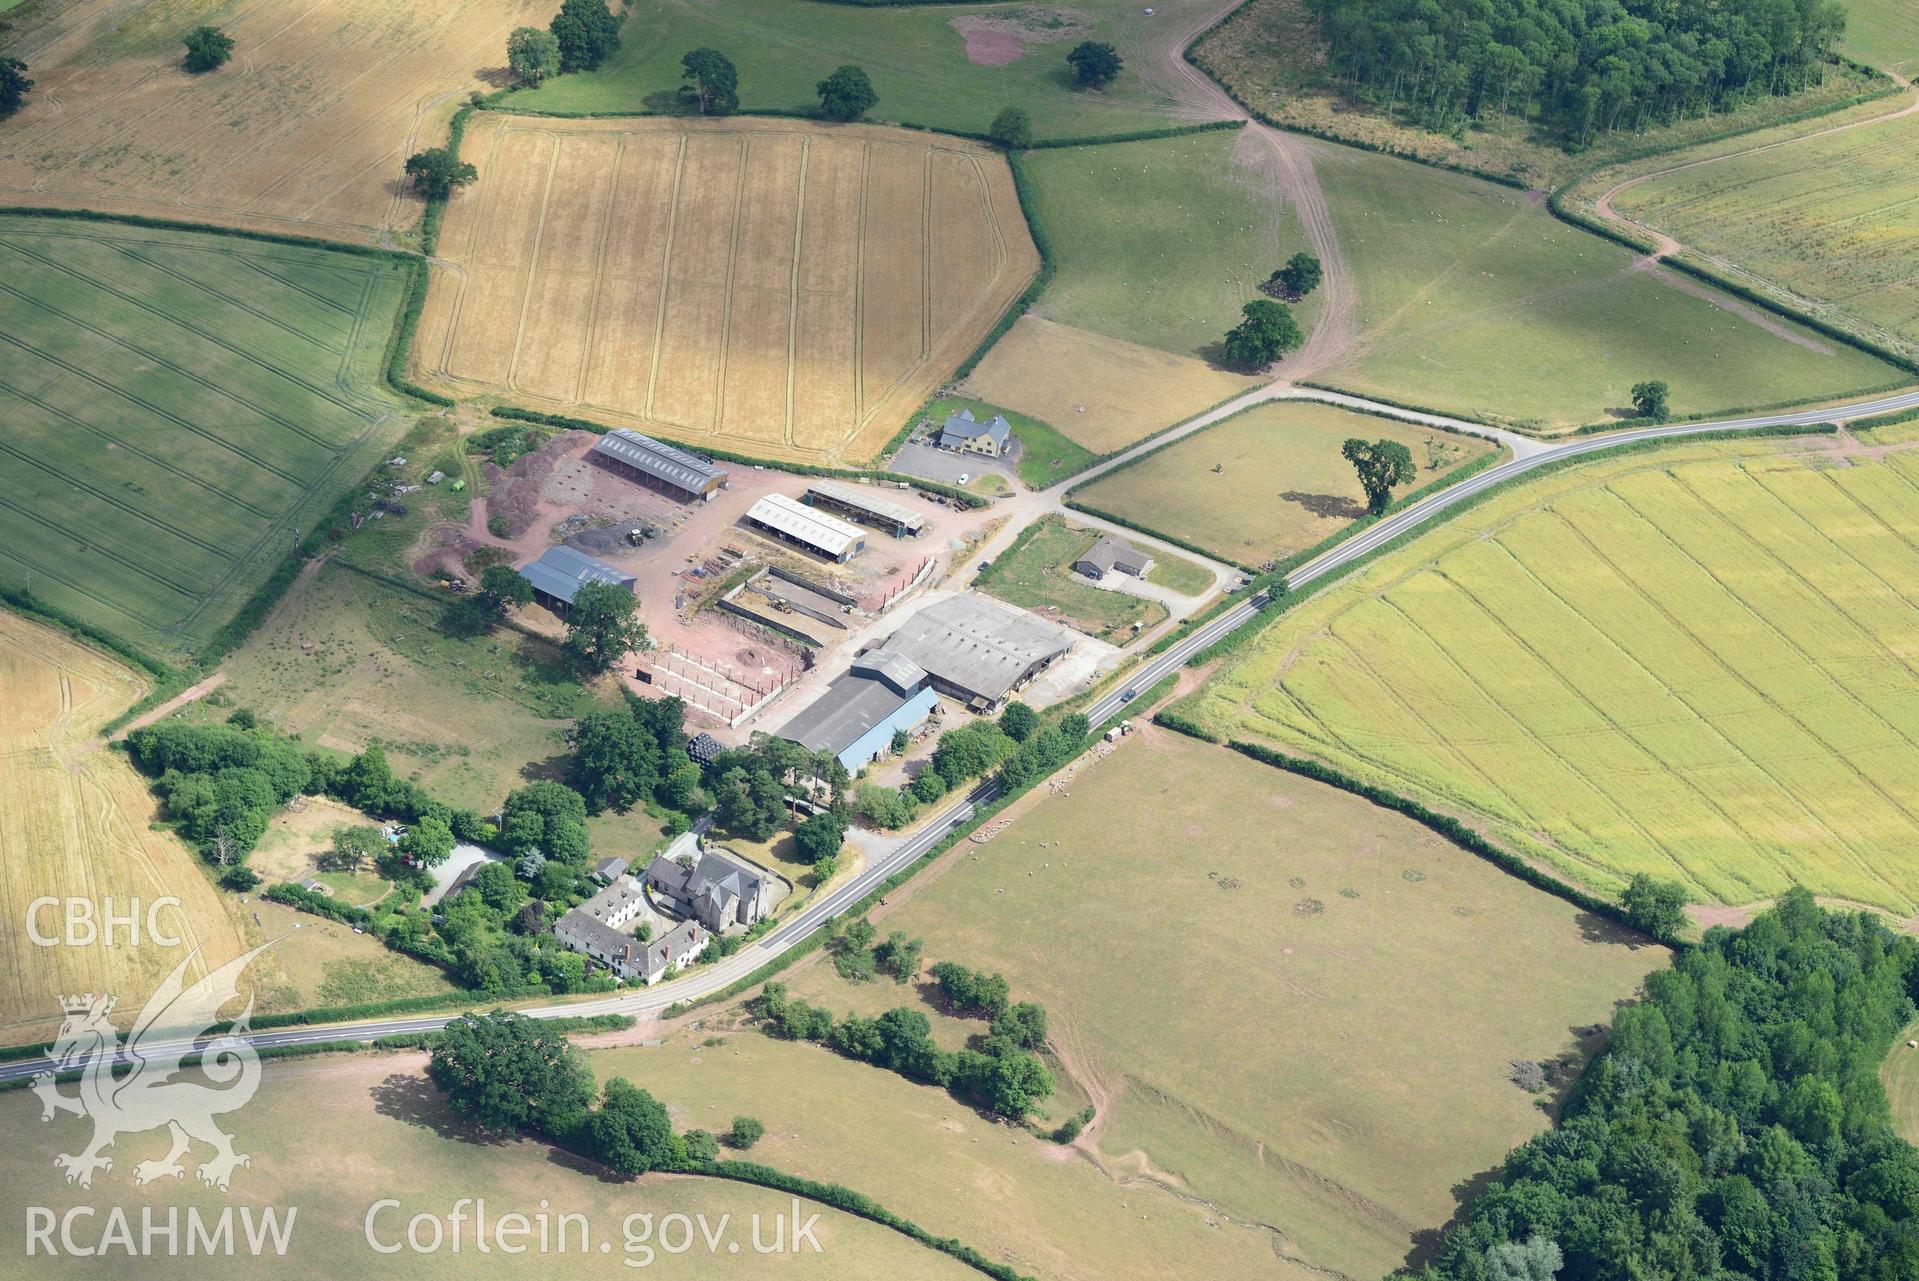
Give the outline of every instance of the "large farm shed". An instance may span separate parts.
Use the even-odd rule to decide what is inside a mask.
[[[830,480],[821,480],[809,485],[806,496],[807,504],[839,512],[854,520],[879,528],[895,537],[921,534],[925,527],[925,518],[906,506],[869,492],[863,487]]]
[[[589,450],[589,459],[623,477],[666,490],[674,495],[707,500],[726,484],[728,473],[708,460],[630,429],[620,428],[607,433]]]
[[[895,731],[915,729],[926,720],[939,699],[924,669],[899,654],[879,648],[856,660],[849,671],[832,682],[824,693],[777,732],[777,736],[815,752],[829,752],[854,774],[889,747]]]
[[[1073,635],[1014,606],[968,592],[918,611],[887,641],[886,648],[925,669],[935,690],[982,710],[995,707],[1013,691],[1068,651],[1074,643]]]
[[[635,576],[568,546],[561,545],[550,549],[540,557],[522,567],[520,571],[532,585],[536,601],[564,619],[580,587],[590,582],[609,583],[632,592],[636,583]]]
[[[788,496],[775,493],[759,498],[743,517],[745,523],[756,530],[830,560],[843,563],[864,549],[864,532],[847,522],[809,507]]]

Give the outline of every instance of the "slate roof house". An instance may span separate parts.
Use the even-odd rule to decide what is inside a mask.
[[[1119,538],[1103,537],[1074,563],[1074,571],[1096,581],[1115,571],[1143,578],[1153,563],[1153,557]]]
[[[533,587],[535,601],[561,618],[565,617],[579,589],[589,582],[610,583],[632,593],[636,583],[635,576],[568,546],[561,545],[551,548],[535,560],[521,567],[520,571]]]
[[[696,834],[686,833],[653,859],[644,876],[647,888],[664,899],[675,912],[698,921],[714,933],[753,925],[770,911],[775,902],[779,883],[771,873],[717,847],[703,847]]]
[[[645,893],[640,881],[622,873],[586,902],[564,914],[554,926],[555,938],[565,947],[585,955],[627,980],[641,975],[646,967],[641,942],[626,929],[646,907]],[[657,968],[662,973],[667,966],[662,962]]]
[[[1011,425],[1002,414],[984,422],[976,420],[970,409],[962,409],[949,416],[942,425],[937,444],[942,448],[1000,458],[1010,442]]]

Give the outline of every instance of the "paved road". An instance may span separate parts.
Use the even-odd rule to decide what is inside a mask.
[[[1919,408],[1919,388],[1841,406],[1621,431],[1556,444],[1491,468],[1399,512],[1327,551],[1289,576],[1289,589],[1298,594],[1337,570],[1431,521],[1480,493],[1549,464],[1637,442],[1728,430],[1747,430],[1855,419]],[[858,877],[727,958],[661,987],[527,1010],[535,1018],[617,1013],[644,1019],[659,1015],[671,1004],[695,1000],[731,985],[818,931],[825,923],[915,861],[999,793],[989,781],[947,807],[924,828],[869,864]],[[1086,713],[1096,726],[1125,708],[1128,691],[1143,691],[1180,669],[1191,656],[1252,618],[1266,601],[1258,596],[1232,607],[1133,672],[1122,685],[1093,703]],[[453,1016],[378,1019],[320,1028],[303,1027],[254,1033],[249,1039],[259,1048],[325,1041],[369,1041],[378,1037],[438,1030]],[[0,1081],[30,1076],[45,1069],[44,1059],[0,1065]]]

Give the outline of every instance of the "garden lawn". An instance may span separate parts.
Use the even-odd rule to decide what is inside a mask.
[[[1155,627],[1169,615],[1163,604],[1120,591],[1097,586],[1072,573],[1073,563],[1102,536],[1098,532],[1070,526],[1051,515],[1036,522],[975,581],[982,590],[1013,605],[1032,610],[1098,638],[1123,645],[1141,631]]]
[[[1418,475],[1401,493],[1430,484],[1492,451],[1490,442],[1309,402],[1264,402],[1074,490],[1073,499],[1091,510],[1120,514],[1142,526],[1243,565],[1257,565],[1310,548],[1365,514],[1365,498],[1353,467],[1339,452],[1346,438],[1391,439],[1409,447]]]
[[[817,114],[817,83],[843,63],[866,69],[879,99],[868,119],[982,135],[1000,109],[1015,105],[1029,112],[1038,139],[1102,135],[1182,124],[1192,119],[1169,90],[1159,53],[1208,8],[1203,0],[1173,0],[1150,15],[1121,0],[1091,0],[1076,5],[868,7],[800,0],[657,0],[629,9],[620,49],[599,71],[556,78],[534,91],[514,95],[511,105],[556,112],[624,113],[677,110],[683,54],[698,47],[714,47],[736,63],[743,111]],[[1129,62],[1117,83],[1102,92],[1076,90],[1065,57],[1074,44],[1087,39],[1112,42]],[[986,21],[1001,31],[975,38],[975,56],[986,57],[979,40],[999,45],[998,62],[973,61],[962,29]]]
[[[1315,144],[1313,156],[1360,299],[1361,341],[1323,380],[1342,389],[1550,432],[1629,413],[1631,385],[1652,378],[1670,383],[1672,413],[1682,416],[1766,406],[1888,386],[1906,379],[1899,369],[1662,268],[1648,269],[1631,251],[1557,220],[1528,194],[1391,158]]]
[[[1231,131],[1095,147],[1033,152],[1023,158],[1034,218],[1052,247],[1057,273],[1034,309],[1037,316],[1184,356],[1209,356],[1269,275],[1305,244],[1292,212],[1259,187],[1263,171],[1236,161],[1242,135]],[[1301,325],[1310,325],[1311,304],[1301,309]]]
[[[1464,816],[1505,845],[1605,894],[1640,872],[1680,880],[1695,900],[1740,905],[1773,898],[1792,886],[1910,918],[1919,907],[1919,813],[1910,784],[1919,766],[1919,514],[1919,452],[1895,442],[1834,457],[1834,437],[1693,444],[1584,463],[1503,491],[1304,602],[1264,631],[1185,708],[1216,733],[1318,758],[1368,782]]]
[[[1512,1059],[1580,1058],[1576,1029],[1603,1022],[1665,953],[1522,883],[1395,814],[1224,750],[1148,728],[1032,799],[985,845],[960,845],[948,866],[877,923],[925,940],[927,962],[946,959],[1005,974],[1014,995],[1046,1006],[1053,1049],[1100,1104],[1087,1141],[1142,1194],[1138,1171],[1175,1172],[1182,1196],[1215,1207],[1217,1221],[1272,1224],[1279,1253],[1318,1271],[1378,1278],[1403,1263],[1416,1235],[1448,1221],[1469,1183],[1550,1122],[1551,1096],[1532,1096],[1511,1083]],[[794,983],[794,990],[842,1012],[850,990],[822,963]],[[803,1135],[812,1110],[796,1105],[790,1115]]]

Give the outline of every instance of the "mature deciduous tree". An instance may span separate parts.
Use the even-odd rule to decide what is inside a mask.
[[[630,591],[609,583],[588,582],[579,588],[568,611],[565,650],[585,671],[596,673],[607,671],[628,653],[647,648],[650,644],[647,632],[637,613],[637,602]]]
[[[1366,496],[1369,514],[1376,515],[1383,513],[1390,504],[1393,486],[1410,482],[1417,473],[1410,450],[1403,444],[1386,438],[1370,442],[1357,438],[1348,438],[1342,447],[1342,454],[1354,467]]]
[[[841,66],[816,86],[823,113],[830,118],[841,121],[855,121],[877,103],[877,95],[866,72],[856,65],[847,64]]]
[[[414,154],[405,162],[405,173],[419,192],[430,199],[446,198],[457,187],[467,185],[478,179],[477,170],[472,164],[460,161],[455,153],[448,147],[428,149]]]
[[[1243,320],[1226,334],[1223,345],[1225,358],[1228,364],[1246,371],[1261,371],[1285,354],[1301,345],[1303,337],[1289,307],[1267,299],[1255,299],[1242,307]]]
[[[1660,380],[1650,380],[1635,384],[1630,392],[1636,415],[1647,418],[1665,418],[1669,411],[1668,400],[1669,388],[1667,382]]]
[[[596,69],[620,46],[619,20],[612,15],[603,0],[564,0],[561,8],[550,24],[550,31],[557,45],[559,71],[569,73]]]
[[[577,1125],[591,1100],[591,1077],[582,1054],[561,1035],[543,1029],[538,1022],[515,1012],[494,1011],[484,1015],[467,1014],[449,1024],[436,1039],[428,1067],[429,1076],[446,1095],[452,1109],[489,1133],[508,1134],[525,1130],[558,1137]]]
[[[1030,117],[1026,111],[1018,107],[1005,107],[997,114],[989,126],[988,134],[994,142],[1010,151],[1025,150],[1031,146],[1033,139],[1033,131]]]
[[[214,70],[230,60],[234,47],[233,39],[216,26],[202,25],[191,30],[184,38],[186,53],[185,66],[190,73],[200,74]]]
[[[0,57],[0,117],[10,115],[20,107],[26,95],[33,87],[34,81],[27,76],[28,65],[14,56]]]
[[[1116,49],[1109,43],[1087,41],[1075,46],[1066,57],[1073,70],[1077,82],[1081,87],[1102,88],[1110,84],[1118,77],[1123,66],[1123,59]]]
[[[522,84],[536,86],[561,71],[561,51],[558,37],[551,31],[523,25],[509,34],[507,49],[509,71]]]
[[[682,98],[689,103],[702,115],[730,115],[739,110],[737,69],[724,54],[710,48],[700,48],[687,53],[682,59],[682,79],[687,82],[681,89]]]

